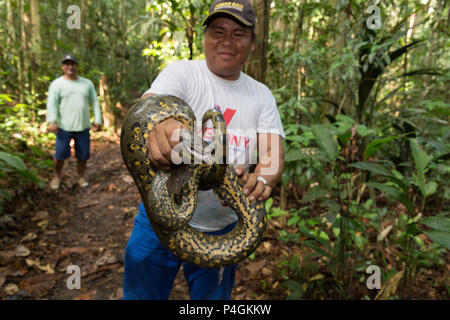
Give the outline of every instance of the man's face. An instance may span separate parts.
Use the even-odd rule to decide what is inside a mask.
[[[72,76],[76,76],[77,74],[78,68],[78,64],[72,61],[66,60],[68,61],[64,61],[62,65],[62,69],[65,75]]]
[[[237,80],[244,65],[250,53],[253,52],[255,45],[251,30],[227,18],[219,17],[214,20],[208,25],[203,42],[206,60],[208,67],[213,73],[228,80]]]

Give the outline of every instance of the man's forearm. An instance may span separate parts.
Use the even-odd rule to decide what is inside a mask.
[[[283,161],[277,160],[271,160],[270,165],[262,164],[261,162],[257,164],[255,171],[255,173],[259,176],[260,176],[266,180],[268,186],[272,188],[274,188],[281,179],[282,174],[284,166],[284,165]],[[278,162],[278,164],[275,163]]]
[[[268,151],[259,158],[259,161],[255,169],[255,173],[265,179],[268,185],[273,188],[281,179],[282,174],[284,167],[284,151],[281,139],[278,135],[278,139],[273,139],[274,135],[270,140],[272,141],[263,140],[262,142],[263,146],[259,149],[263,151],[266,149]]]

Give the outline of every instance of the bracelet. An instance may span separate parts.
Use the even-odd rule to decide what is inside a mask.
[[[263,177],[259,176],[258,175],[257,180],[263,182],[263,183],[266,187],[267,183],[267,182]]]

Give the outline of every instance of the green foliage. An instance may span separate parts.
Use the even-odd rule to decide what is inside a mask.
[[[27,169],[27,167],[21,158],[17,156],[9,154],[10,153],[0,151],[0,177],[6,181],[10,180],[11,181],[15,180],[14,177],[18,177],[19,183],[40,183],[40,181],[32,172]],[[4,213],[3,212],[3,202],[12,200],[12,195],[5,186],[3,182],[0,186],[0,214]]]
[[[386,183],[372,182],[366,184],[380,191],[389,197],[403,204],[408,209],[408,214],[399,215],[399,225],[402,230],[400,237],[404,239],[402,245],[405,255],[401,256],[406,265],[409,279],[416,268],[416,267],[423,263],[423,258],[427,255],[423,252],[424,246],[422,239],[418,236],[424,233],[433,241],[449,250],[450,244],[450,220],[445,217],[432,217],[420,220],[421,215],[425,208],[425,202],[427,198],[435,193],[438,186],[436,181],[426,179],[426,173],[429,167],[430,158],[419,144],[416,139],[410,138],[409,145],[414,164],[415,172],[412,172],[412,177],[404,176],[394,168],[390,168],[382,164],[363,162],[352,164],[352,166],[372,173],[377,177],[381,177]],[[417,212],[414,200],[415,194],[411,190],[411,186],[417,186],[422,197],[422,203],[419,214],[414,218],[411,217]],[[432,228],[432,230],[424,231],[419,227],[418,222]]]
[[[23,171],[27,170],[26,166],[21,158],[17,157],[5,152],[0,152],[0,161],[4,162],[7,165],[18,171]],[[1,169],[6,170],[6,167]]]
[[[32,123],[32,119],[37,117],[36,110],[29,105],[17,103],[11,106],[14,97],[10,95],[0,94],[0,101],[0,129],[0,175],[1,179],[0,188],[0,213],[3,213],[3,203],[6,201],[11,201],[13,196],[21,192],[28,184],[42,186],[43,182],[36,176],[37,168],[41,169],[48,168],[51,164],[44,158],[47,154],[40,149],[34,146],[35,143],[45,144],[48,138],[39,136],[39,127],[37,123]],[[31,163],[33,169],[29,168],[24,161]]]
[[[424,232],[424,233],[437,243],[450,250],[450,218],[441,215],[441,216],[432,217],[426,218],[420,221],[420,223],[427,226],[432,229]]]

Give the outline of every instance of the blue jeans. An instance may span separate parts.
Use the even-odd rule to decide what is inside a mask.
[[[63,130],[59,128],[56,137],[56,150],[54,158],[58,160],[65,160],[71,157],[70,142],[73,138],[75,142],[75,154],[77,159],[82,160],[88,160],[90,157],[90,132],[88,128],[80,132],[71,132]]]
[[[125,260],[123,294],[123,299],[128,300],[146,299],[163,300],[168,299],[176,276],[183,263],[183,272],[189,288],[190,299],[197,300],[229,299],[234,285],[237,265],[221,268],[210,268],[200,267],[181,261],[162,245],[153,230],[146,214],[142,202],[139,207],[139,212],[135,219],[135,224],[125,252]],[[221,230],[207,233],[214,235],[224,234],[234,229],[234,223]]]

